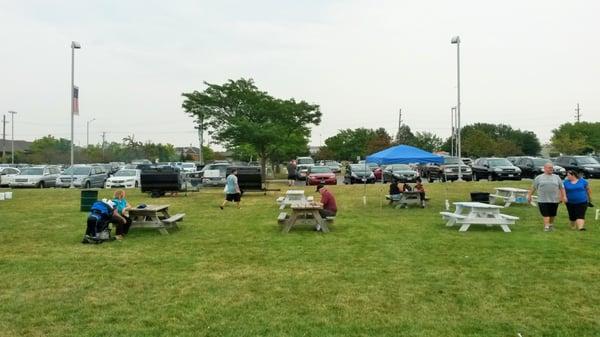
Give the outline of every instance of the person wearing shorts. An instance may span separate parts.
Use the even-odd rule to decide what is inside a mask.
[[[288,184],[289,186],[293,186],[295,184],[296,176],[297,165],[295,161],[296,160],[292,160],[288,163],[287,168],[287,172]]]
[[[225,192],[226,196],[223,202],[219,207],[223,210],[225,205],[229,202],[235,202],[238,209],[240,208],[241,196],[241,191],[239,187],[237,175],[237,171],[235,168],[226,179],[226,183]]]
[[[543,169],[544,172],[536,177],[533,182],[532,187],[529,191],[528,196],[528,201],[531,202],[533,194],[537,192],[538,196],[538,204],[539,210],[543,218],[544,231],[552,231],[554,228],[554,220],[556,216],[559,203],[564,202],[565,200],[565,194],[562,181],[559,176],[553,173],[553,163],[546,163]]]
[[[568,211],[571,228],[576,230],[585,231],[585,216],[588,205],[591,201],[591,190],[586,179],[580,178],[577,172],[569,170],[564,181],[564,188],[566,195],[566,206]]]

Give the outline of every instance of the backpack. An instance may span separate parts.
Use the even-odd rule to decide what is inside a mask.
[[[92,206],[87,219],[87,227],[82,243],[91,243],[98,244],[107,241],[113,240],[109,226],[109,222],[115,209],[103,201],[96,201]]]

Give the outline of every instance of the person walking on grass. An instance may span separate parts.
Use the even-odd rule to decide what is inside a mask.
[[[287,170],[288,186],[292,186],[295,184],[296,176],[296,171],[297,167],[296,162],[295,160],[291,160],[288,164],[287,166]]]
[[[238,209],[242,207],[240,206],[241,196],[241,191],[239,187],[237,175],[237,169],[233,169],[231,173],[227,176],[226,181],[225,191],[226,195],[225,199],[219,207],[223,210],[225,205],[229,202],[235,202]]]
[[[544,231],[548,232],[553,230],[554,220],[556,216],[559,203],[565,202],[565,193],[563,183],[558,175],[553,173],[553,163],[546,163],[543,168],[543,173],[535,177],[532,186],[527,195],[528,201],[531,202],[533,194],[537,191],[538,197],[538,204],[539,210],[543,218]]]
[[[564,189],[566,193],[566,206],[568,211],[570,223],[572,229],[577,229],[580,231],[585,231],[585,216],[588,206],[591,202],[591,190],[588,181],[579,177],[578,173],[572,170],[569,170],[564,181]]]

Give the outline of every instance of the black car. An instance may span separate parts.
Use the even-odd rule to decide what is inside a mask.
[[[444,157],[444,163],[440,165],[433,164],[422,167],[422,177],[427,178],[428,182],[433,182],[434,180],[449,181],[453,181],[458,180],[458,167],[459,159],[456,157]],[[462,180],[471,181],[472,179],[472,172],[471,167],[465,164],[461,164]]]
[[[595,178],[600,177],[600,165],[594,158],[587,156],[561,156],[556,159],[554,163],[563,167],[567,170],[572,170],[579,173],[586,178]]]
[[[419,176],[418,172],[413,169],[408,165],[404,164],[395,164],[391,165],[388,165],[384,167],[383,174],[383,182],[385,183],[394,181],[405,182],[415,182]]]
[[[363,164],[352,164],[347,166],[344,178],[344,184],[365,183],[375,183],[375,176],[371,169]]]
[[[521,170],[505,158],[495,158],[480,158],[475,161],[472,166],[473,176],[474,180],[486,179],[490,181],[497,180],[521,180]]]
[[[544,165],[548,163],[552,163],[551,159],[532,157],[520,157],[516,162],[515,166],[519,167],[521,170],[521,176],[524,178],[534,178],[538,175],[543,173],[543,169]],[[558,165],[554,165],[554,173],[558,175],[562,178],[564,178],[566,174],[566,170],[562,167]]]

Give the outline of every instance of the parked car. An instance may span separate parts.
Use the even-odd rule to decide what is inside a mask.
[[[524,156],[510,156],[505,158],[510,161],[513,165],[516,165],[517,161],[521,158],[526,157]]]
[[[490,181],[497,180],[521,180],[521,170],[505,158],[497,158],[491,157],[489,158],[480,158],[475,161],[472,166],[473,176],[474,180],[486,179]]]
[[[186,172],[195,172],[197,169],[196,164],[192,162],[183,162],[180,167],[181,171]]]
[[[467,166],[471,167],[473,165],[473,161],[472,159],[467,157],[465,157],[462,158],[463,164],[464,162]]]
[[[314,165],[315,163],[314,159],[311,157],[297,157],[296,160],[296,164],[299,165]]]
[[[20,187],[35,187],[39,188],[52,187],[56,185],[56,180],[60,173],[58,166],[51,166],[47,165],[45,166],[39,166],[29,167],[21,169],[19,174],[11,179],[9,185],[11,188]]]
[[[365,183],[375,183],[376,179],[374,174],[371,169],[363,164],[350,164],[347,168],[345,173],[344,180],[344,184]]]
[[[444,157],[444,163],[440,165],[430,164],[432,165],[427,165],[422,168],[422,177],[427,179],[429,182],[433,182],[434,180],[447,181],[453,181],[458,180],[458,167],[459,161],[458,157]],[[461,166],[462,179],[467,181],[471,181],[473,177],[472,174],[472,169],[467,165],[463,163]]]
[[[382,178],[383,173],[383,169],[376,163],[371,162],[366,164],[371,170],[374,173],[376,181],[380,181]],[[363,165],[365,165],[365,160],[360,160],[358,163],[358,164]]]
[[[106,180],[105,187],[108,188],[122,187],[123,188],[138,188],[141,184],[141,170],[135,169],[123,169],[118,171],[111,177]]]
[[[555,160],[555,164],[559,165],[563,167],[567,170],[572,170],[579,173],[586,178],[595,178],[600,177],[600,164],[594,158],[587,156],[560,156]]]
[[[337,173],[341,172],[341,163],[338,162],[333,160],[323,160],[319,162],[319,165],[329,167],[333,173]]]
[[[402,182],[415,182],[417,177],[420,177],[417,171],[413,169],[408,165],[404,164],[391,164],[393,165],[388,165],[384,167],[383,172],[383,183],[391,182],[395,180]]]
[[[224,186],[226,182],[226,176],[227,168],[231,166],[231,164],[227,162],[220,162],[218,163],[206,164],[200,172],[202,179],[202,184],[208,186]],[[207,173],[210,172],[210,174]]]
[[[0,167],[0,187],[1,187],[9,186],[11,180],[20,173],[20,170],[16,168],[10,167]]]
[[[298,164],[296,168],[296,175],[298,180],[305,180],[308,174],[308,172],[309,168],[315,166],[312,164]]]
[[[522,171],[521,176],[524,178],[534,178],[538,175],[543,173],[543,169],[544,165],[548,163],[553,163],[550,159],[534,157],[521,157],[517,160],[516,165]],[[558,165],[554,165],[554,172],[562,178],[566,177],[566,171],[563,167]]]
[[[108,177],[108,173],[104,165],[75,165],[64,170],[56,180],[56,187],[71,187],[71,180],[73,177],[73,187],[91,188],[96,187],[103,188]]]
[[[306,180],[306,185],[317,185],[320,183],[327,185],[337,185],[337,180],[336,176],[328,166],[313,166],[308,169]]]

